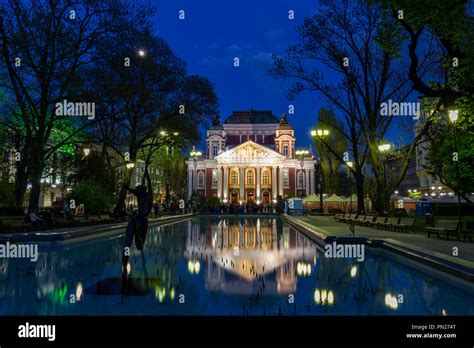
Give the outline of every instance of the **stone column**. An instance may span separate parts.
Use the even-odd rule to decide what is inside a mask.
[[[261,180],[260,175],[261,169],[262,168],[258,167],[256,169],[256,199],[260,204],[260,182]]]
[[[188,166],[188,199],[191,199],[191,197],[193,190],[193,174],[192,170],[190,166]]]
[[[276,199],[277,197],[277,182],[276,168],[274,165],[272,168],[272,193],[273,199]]]
[[[310,169],[308,174],[310,178],[309,177],[310,185],[310,191],[309,189],[310,194],[314,194],[315,193],[314,190],[314,175],[315,177],[314,169]]]
[[[310,171],[306,169],[304,170],[305,180],[305,188],[306,196],[308,196],[310,191],[309,192],[310,188]]]
[[[224,171],[223,188],[223,200],[228,200],[228,167],[226,166],[224,166]]]
[[[245,181],[244,173],[244,169],[245,168],[241,167],[239,173],[239,180],[240,188],[239,197],[240,201],[244,201],[245,200],[244,195],[244,179]]]
[[[216,174],[217,178],[217,195],[220,200],[222,197],[222,171],[220,166],[217,166],[217,170]]]
[[[279,186],[278,195],[283,196],[283,179],[284,169],[281,165],[281,167],[279,167]]]

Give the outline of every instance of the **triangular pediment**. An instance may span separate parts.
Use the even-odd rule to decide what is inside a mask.
[[[215,159],[219,164],[246,164],[250,165],[259,164],[278,164],[283,162],[286,158],[285,156],[269,148],[251,141],[248,141],[239,145],[216,156]]]

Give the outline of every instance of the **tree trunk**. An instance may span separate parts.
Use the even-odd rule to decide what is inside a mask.
[[[130,186],[131,176],[132,176],[132,172],[130,169],[125,175],[125,177],[120,190],[114,210],[115,213],[122,212],[125,208],[125,201],[127,194],[127,192]]]
[[[25,195],[28,179],[28,175],[24,169],[23,166],[18,166],[17,169],[15,181],[14,196],[15,194],[15,203],[16,207],[23,207]]]
[[[41,180],[43,169],[43,167],[38,159],[33,158],[34,163],[33,163],[31,171],[31,183],[32,187],[31,189],[29,202],[28,209],[28,213],[30,213],[38,210],[39,206],[39,202],[41,190]]]
[[[365,211],[364,198],[364,177],[362,173],[358,173],[355,175],[357,198],[357,213],[361,213],[361,212]]]

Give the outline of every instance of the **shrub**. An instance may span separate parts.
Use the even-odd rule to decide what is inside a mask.
[[[75,201],[76,207],[81,204],[84,204],[85,210],[88,212],[99,210],[106,210],[110,209],[113,203],[113,195],[110,191],[105,188],[103,184],[98,182],[94,180],[89,180],[77,183],[73,188],[73,191],[67,196],[67,200],[74,199]]]

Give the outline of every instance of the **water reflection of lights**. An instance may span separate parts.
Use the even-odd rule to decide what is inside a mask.
[[[76,287],[75,295],[75,299],[78,303],[79,302],[82,300],[83,292],[83,286],[81,282],[79,282]]]
[[[350,275],[352,278],[356,277],[358,270],[357,266],[356,265],[352,266],[352,267],[350,271]]]
[[[128,276],[131,272],[131,264],[128,262],[126,266],[126,272]]]
[[[446,309],[443,308],[441,312],[442,315],[445,316],[447,315],[447,313]]]
[[[307,263],[298,262],[297,265],[297,272],[298,276],[304,276],[306,277],[311,275],[312,269],[311,264]]]
[[[390,308],[394,310],[396,310],[398,307],[398,303],[397,298],[389,293],[387,293],[385,297],[385,305]]]
[[[320,290],[321,289],[316,289],[314,293],[314,299],[315,303],[323,305],[333,305],[335,300],[335,297],[333,291],[324,289]]]
[[[191,274],[198,274],[200,271],[200,261],[198,260],[188,260],[188,272]]]

